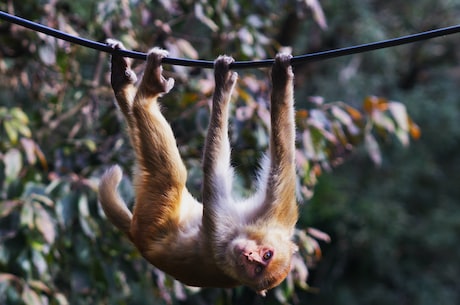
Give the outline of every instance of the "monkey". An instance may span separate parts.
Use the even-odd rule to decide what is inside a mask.
[[[232,288],[243,284],[261,295],[280,284],[287,276],[291,267],[291,259],[297,248],[292,239],[298,216],[298,209],[296,199],[295,132],[293,86],[294,75],[290,63],[291,55],[281,53],[277,55],[271,70],[272,87],[270,100],[271,126],[268,153],[262,161],[255,194],[246,199],[237,199],[232,195],[233,169],[230,163],[231,150],[228,132],[229,106],[238,75],[229,68],[235,60],[229,56],[219,56],[214,63],[215,90],[212,97],[211,114],[204,147],[203,166],[202,204],[186,189],[187,171],[180,155],[172,129],[162,113],[158,99],[173,88],[174,80],[163,76],[161,60],[168,55],[166,50],[154,48],[148,52],[146,66],[140,84],[136,86],[137,77],[131,69],[131,60],[114,53],[111,59],[111,83],[118,106],[126,120],[128,133],[135,153],[136,161],[133,177],[133,184],[135,191],[135,202],[132,213],[127,207],[117,190],[123,174],[119,166],[115,165],[108,169],[101,178],[99,186],[99,201],[108,219],[127,236],[146,260],[156,267],[188,286]],[[115,40],[109,40],[108,45],[116,49],[124,49],[122,43]]]

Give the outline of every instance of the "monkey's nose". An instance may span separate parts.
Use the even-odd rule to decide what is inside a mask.
[[[261,262],[261,258],[259,254],[256,252],[249,252],[247,257],[248,261],[253,262],[251,261]]]

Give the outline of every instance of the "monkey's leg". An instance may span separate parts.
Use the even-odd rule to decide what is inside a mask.
[[[136,89],[134,85],[137,80],[135,73],[131,69],[131,60],[116,54],[111,55],[111,84],[119,107],[123,114],[128,125],[128,129],[132,145],[137,150],[134,120],[132,114],[132,105],[136,91]],[[108,39],[107,42],[109,46],[115,49],[126,49],[121,42],[113,39]]]
[[[296,188],[295,153],[295,122],[294,113],[293,80],[294,76],[290,63],[291,55],[285,54],[277,54],[271,73],[272,81],[271,106],[271,123],[270,154],[271,160],[267,191],[267,202],[273,203],[270,209],[270,214],[277,215],[276,219],[286,222],[286,225],[293,226],[297,220],[297,209],[295,192]]]
[[[203,194],[204,216],[205,225],[212,225],[212,221],[218,218],[213,214],[218,213],[218,206],[222,203],[223,199],[229,199],[231,194],[232,174],[232,170],[230,166],[230,145],[228,135],[229,103],[231,98],[231,94],[237,79],[237,73],[230,71],[229,66],[234,60],[230,57],[226,56],[220,56],[215,62],[214,66],[215,70],[214,74],[215,78],[215,89],[213,97],[212,106],[211,117],[205,144],[203,166],[204,177],[203,186]]]
[[[136,199],[133,216],[132,235],[135,243],[142,252],[149,250],[148,246],[153,241],[174,233],[177,229],[179,220],[179,209],[186,182],[186,170],[178,151],[174,135],[169,124],[161,113],[157,98],[171,89],[174,83],[173,79],[166,80],[162,75],[161,59],[167,55],[166,50],[154,49],[148,53],[147,64],[143,77],[134,100],[132,109],[133,113],[137,143],[137,174],[135,179]]]

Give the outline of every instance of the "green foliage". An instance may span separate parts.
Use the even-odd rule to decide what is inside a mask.
[[[456,158],[460,136],[457,86],[460,78],[453,64],[459,61],[458,44],[452,36],[427,42],[296,67],[297,157],[300,202],[304,204],[295,238],[299,246],[291,274],[281,286],[270,293],[264,303],[271,304],[302,303],[306,300],[318,304],[451,304],[458,300],[455,271],[458,267],[458,176],[460,165]],[[1,22],[0,27],[0,304],[260,304],[261,300],[245,287],[230,291],[184,287],[147,264],[129,243],[106,219],[97,202],[96,186],[103,170],[113,163],[121,164],[127,173],[133,165],[133,154],[114,104],[108,76],[108,55]],[[420,1],[415,4],[392,1],[287,1],[108,1],[27,1],[0,3],[0,8],[73,34],[99,41],[111,37],[121,39],[128,48],[145,51],[155,44],[168,49],[173,57],[214,59],[220,53],[232,54],[238,61],[273,57],[280,46],[291,46],[295,55],[378,40],[453,24],[458,21],[459,7],[454,1]],[[201,152],[209,116],[208,106],[213,87],[212,71],[170,66],[165,69],[177,81],[174,90],[163,98],[164,112],[173,127],[181,153],[189,169],[188,186],[198,198],[201,185]],[[251,192],[257,163],[267,146],[269,82],[265,71],[241,70],[231,118],[231,140],[238,173],[237,190],[242,196]],[[121,186],[122,195],[131,203],[134,196],[128,174]],[[410,137],[420,140],[407,149]],[[423,137],[415,122],[423,128]],[[136,63],[137,73],[143,69]]]

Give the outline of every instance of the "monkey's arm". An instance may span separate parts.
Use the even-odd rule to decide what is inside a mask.
[[[117,104],[128,124],[128,130],[132,145],[136,150],[137,144],[134,130],[136,129],[132,115],[132,104],[136,90],[134,84],[138,78],[130,68],[131,61],[118,55],[114,54],[111,58],[111,83],[117,102]],[[119,194],[117,188],[122,178],[122,172],[119,166],[114,166],[105,172],[99,185],[99,200],[104,211],[109,220],[132,240],[131,232],[131,227],[132,213],[128,209],[125,202]],[[117,40],[109,39],[107,41],[108,45],[115,49],[124,49],[123,44]]]
[[[293,80],[294,76],[290,62],[291,55],[285,54],[277,54],[271,73],[272,81],[271,106],[271,122],[270,155],[271,161],[267,189],[267,202],[271,202],[272,205],[269,210],[269,214],[272,214],[279,224],[283,224],[289,227],[293,227],[297,221],[298,215],[296,200],[295,141],[295,124],[294,111]]]
[[[233,175],[233,171],[230,165],[230,145],[228,137],[229,103],[231,98],[231,94],[237,79],[237,73],[230,71],[229,66],[234,60],[230,57],[226,56],[220,56],[215,62],[215,89],[212,102],[212,106],[211,117],[205,144],[203,166],[204,177],[203,186],[204,224],[206,228],[216,230],[213,222],[220,218],[217,217],[220,209],[225,209],[224,205],[229,203],[228,201],[231,197],[231,192]]]
[[[137,154],[137,144],[134,118],[132,114],[132,105],[136,91],[135,83],[137,82],[137,76],[131,69],[131,59],[123,57],[114,53],[111,57],[111,83],[117,102],[117,104],[123,115],[128,125],[128,131],[131,143]],[[112,39],[108,39],[107,42],[110,47],[123,50],[125,49],[124,45],[119,41]]]

